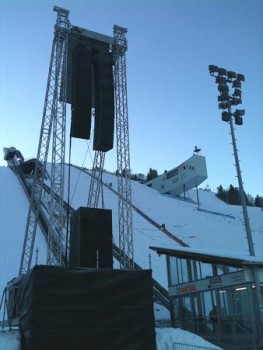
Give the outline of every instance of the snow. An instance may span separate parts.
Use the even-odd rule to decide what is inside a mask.
[[[193,333],[182,330],[178,328],[177,329],[169,328],[156,328],[156,338],[157,350],[171,350],[171,344],[176,343],[199,346],[201,347],[215,349],[222,349],[219,347],[214,345]]]
[[[202,248],[202,249],[183,247],[176,247],[175,251],[188,253],[192,253],[197,255],[212,256],[217,258],[238,260],[241,263],[252,264],[252,263],[256,264],[261,265],[263,264],[263,255],[251,256],[245,253],[242,253],[234,251],[226,251],[220,250],[213,248],[214,249],[208,248]],[[163,246],[160,250],[161,252],[161,249],[168,249],[169,251],[170,247],[169,246],[165,247]],[[157,249],[159,247],[152,247],[153,249]]]
[[[0,350],[20,350],[20,337],[18,332],[14,332],[4,331],[5,332],[0,332]]]
[[[197,204],[180,200],[166,195],[161,195],[157,191],[132,180],[132,203],[160,225],[164,223],[166,228],[174,235],[189,245],[190,249],[206,251],[211,254],[215,249],[221,251],[221,255],[241,257],[248,256],[248,246],[243,221],[242,207],[238,206],[230,206],[219,200],[213,192],[203,190],[199,190],[200,206],[204,211],[198,210]],[[1,227],[0,240],[0,292],[1,294],[7,282],[17,276],[19,267],[28,209],[28,200],[16,176],[8,167],[0,167],[0,184],[1,188],[0,207],[0,223]],[[153,277],[163,286],[167,289],[166,259],[149,249],[150,246],[163,247],[174,249],[181,248],[178,244],[136,212],[134,210],[133,217],[135,262],[147,270],[150,266],[153,271]],[[87,205],[90,176],[71,166],[70,203],[74,208]],[[171,349],[171,342],[180,340],[197,345],[199,337],[177,329],[164,329],[156,329],[158,350]],[[263,256],[263,213],[261,209],[248,207],[248,210],[256,255]],[[113,210],[113,234],[114,242],[118,244],[118,198],[107,186],[103,188],[105,208]],[[18,349],[19,335],[6,333],[0,333],[0,350],[11,350]],[[45,264],[46,258],[46,244],[42,234],[38,229],[34,248],[39,248],[38,264]],[[115,176],[105,172],[102,177],[105,184],[112,183],[112,189],[117,190],[117,180]],[[155,305],[155,316],[158,320],[167,319],[169,315],[159,305]],[[196,193],[192,190],[191,195],[192,199],[196,200]],[[65,170],[65,183],[67,184],[68,169]],[[119,268],[118,263],[114,262],[114,268]],[[65,186],[65,200],[67,192],[67,185]],[[36,258],[34,251],[33,264]],[[219,213],[215,215],[209,211]]]
[[[198,346],[207,348],[216,349],[222,349],[206,341],[202,338],[192,333],[184,331],[180,329],[166,328],[156,328],[156,340],[157,350],[172,350],[172,343],[179,343]],[[20,350],[20,346],[19,342],[20,340],[18,332],[0,332],[0,350]]]

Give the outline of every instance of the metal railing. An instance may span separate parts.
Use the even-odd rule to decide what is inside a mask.
[[[173,347],[172,350],[213,350],[216,348],[207,347],[192,345],[181,343],[173,343]]]

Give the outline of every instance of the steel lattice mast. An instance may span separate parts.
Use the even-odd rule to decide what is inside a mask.
[[[94,157],[92,172],[88,198],[87,207],[93,208],[97,208],[98,206],[99,198],[102,193],[103,190],[102,177],[103,170],[104,168],[105,152],[100,151],[96,151]],[[102,200],[102,207],[104,207],[103,198]]]
[[[54,255],[56,259],[57,263],[61,262],[61,245],[60,238],[62,226],[62,209],[61,204],[55,204],[55,194],[58,194],[62,201],[63,195],[64,177],[63,168],[65,148],[65,124],[66,110],[65,101],[66,85],[66,77],[65,73],[66,61],[66,52],[68,36],[68,32],[70,28],[70,24],[68,19],[69,11],[55,6],[53,10],[57,12],[57,18],[52,48],[44,106],[38,150],[36,166],[33,179],[31,196],[29,205],[29,209],[22,252],[19,274],[28,272],[31,266],[33,252],[37,226],[37,222],[41,205],[41,201],[48,154],[51,136],[52,126],[54,130],[53,135],[52,158],[53,165],[52,170],[51,186],[50,221],[51,225],[53,225],[52,217],[60,218],[58,227],[49,227],[49,247],[48,258],[51,264],[51,258],[50,248],[54,249],[57,245],[57,250]],[[58,239],[54,239],[54,232],[55,228]],[[56,240],[56,244],[50,245]]]
[[[70,28],[70,24],[68,18],[69,11],[57,8],[58,14],[56,26],[55,38],[56,42],[54,55],[55,85],[53,100],[53,113],[54,117],[53,128],[52,159],[51,182],[51,200],[49,220],[48,243],[48,247],[47,264],[62,265],[62,255],[63,251],[62,238],[63,229],[65,218],[63,207],[64,189],[64,173],[65,151],[66,110],[67,73],[67,57],[68,35]],[[58,200],[54,199],[57,195]]]
[[[131,185],[130,172],[130,160],[129,137],[128,114],[127,91],[126,62],[125,52],[127,51],[127,41],[125,35],[127,33],[127,29],[114,25],[114,39],[115,39],[113,47],[114,59],[114,72],[115,94],[115,103],[117,147],[117,162],[118,186],[119,234],[120,262],[120,268],[134,268],[134,263],[133,236],[132,213]]]

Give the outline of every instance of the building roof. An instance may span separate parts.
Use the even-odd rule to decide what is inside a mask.
[[[228,266],[241,267],[245,265],[250,265],[263,266],[263,256],[252,256],[234,251],[227,251],[212,249],[198,249],[183,247],[179,247],[175,249],[166,248],[162,247],[156,247],[150,246],[149,248],[157,252],[157,254],[162,255],[175,256],[173,257],[183,258],[200,261],[207,263],[211,263],[224,265]]]

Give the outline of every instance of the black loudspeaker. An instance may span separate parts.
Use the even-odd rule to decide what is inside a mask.
[[[96,51],[94,54],[94,81],[95,103],[95,114],[94,137],[93,149],[96,150],[106,152],[113,148],[114,120],[114,94],[113,71],[112,67],[113,65],[113,58],[112,53],[105,52],[105,53]]]
[[[112,211],[107,209],[99,209],[93,208],[81,207],[71,216],[70,240],[70,244],[69,267],[76,267],[101,268],[113,268],[112,236]]]
[[[90,49],[86,47],[78,45],[74,50],[73,57],[72,91],[72,110],[71,129],[70,136],[75,138],[88,139],[90,138],[91,120],[92,94],[92,53]]]

